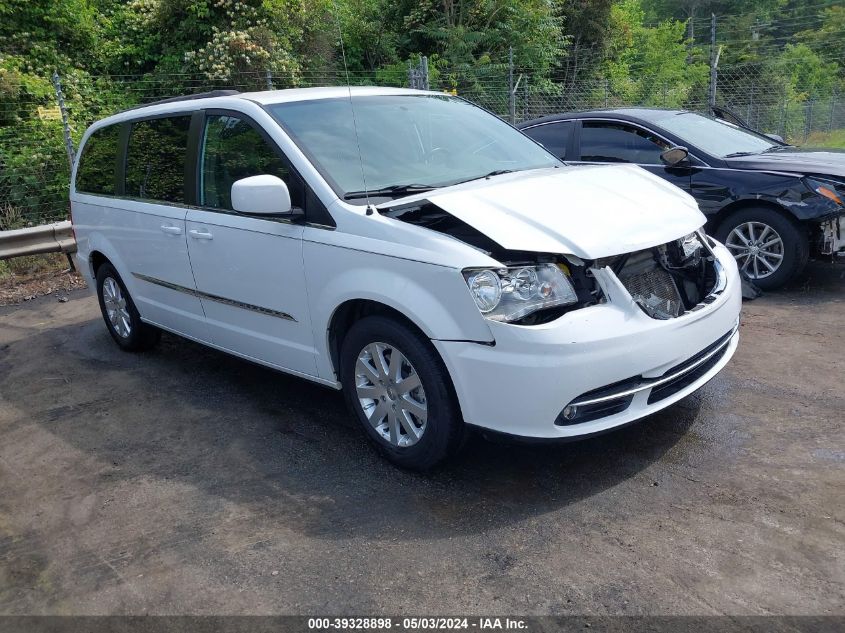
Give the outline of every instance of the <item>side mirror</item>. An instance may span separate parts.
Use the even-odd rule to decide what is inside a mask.
[[[673,147],[666,150],[660,155],[663,162],[670,167],[679,165],[688,159],[689,153],[686,147]]]
[[[231,189],[231,199],[234,210],[243,213],[261,215],[289,215],[293,212],[288,186],[278,177],[266,174],[243,178],[233,183]]]
[[[765,134],[767,137],[779,143],[781,143],[785,144],[785,141],[783,137],[777,134]]]

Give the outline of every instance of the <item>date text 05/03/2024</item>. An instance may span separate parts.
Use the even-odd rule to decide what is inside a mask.
[[[388,630],[393,628],[407,630],[527,630],[527,623],[520,618],[484,617],[469,618],[463,617],[406,617],[402,618],[380,617],[336,617],[332,618],[308,618],[308,630]]]

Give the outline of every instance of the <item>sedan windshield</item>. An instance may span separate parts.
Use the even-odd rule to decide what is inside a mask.
[[[685,142],[714,156],[722,158],[734,156],[756,154],[781,146],[765,136],[751,132],[730,123],[693,113],[685,112],[678,114],[670,114],[665,117],[655,120],[655,123],[667,131],[677,136]]]
[[[270,105],[269,110],[340,196],[352,201],[362,199],[366,190],[374,197],[397,197],[499,173],[555,166],[562,163],[540,146],[495,116],[461,99],[446,95],[409,95],[354,97],[351,104],[348,98],[311,100]]]

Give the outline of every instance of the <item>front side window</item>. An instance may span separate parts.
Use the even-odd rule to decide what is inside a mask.
[[[573,127],[573,121],[562,121],[553,123],[544,124],[529,128],[523,131],[529,136],[541,144],[550,152],[561,159],[565,159],[567,150],[571,136]]]
[[[293,207],[302,207],[302,188],[294,183],[285,161],[279,154],[249,122],[239,117],[227,115],[209,115],[206,119],[206,124],[202,142],[200,180],[201,206],[232,211],[231,190],[233,182],[247,177],[266,174],[280,177],[288,186]]]
[[[518,171],[560,165],[557,159],[501,119],[463,100],[447,96],[421,95],[383,95],[348,98],[301,101],[270,105],[268,109],[331,184],[339,196],[356,201],[360,192],[413,185],[434,188],[478,178],[497,171]]]
[[[581,161],[644,164],[661,164],[660,154],[670,148],[668,144],[654,135],[638,128],[619,123],[583,121],[580,139]]]
[[[185,203],[184,186],[190,116],[175,116],[142,121],[133,123],[128,146],[125,171],[125,194],[130,197],[148,200],[176,203]]]
[[[115,179],[119,141],[120,125],[112,125],[97,130],[91,134],[83,149],[76,175],[76,191],[85,193],[104,195],[115,195]]]

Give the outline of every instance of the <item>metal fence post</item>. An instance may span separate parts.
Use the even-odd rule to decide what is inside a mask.
[[[513,47],[509,47],[508,68],[508,101],[509,121],[512,125],[515,124],[516,112],[516,99],[514,83]]]
[[[813,121],[813,112],[814,108],[815,98],[811,98],[807,103],[807,110],[805,126],[805,130],[804,139],[805,141],[812,131]]]
[[[834,117],[836,106],[837,96],[838,96],[836,91],[831,93],[829,101],[829,113],[828,132],[833,131],[834,121]]]
[[[609,107],[609,81],[606,77],[604,80],[604,107],[607,108]]]
[[[784,91],[782,111],[781,112],[781,122],[780,127],[779,134],[782,138],[786,139],[788,135],[787,126],[788,102],[788,97],[785,89]]]
[[[71,168],[72,168],[75,158],[75,151],[71,134],[67,109],[65,104],[63,92],[61,87],[60,78],[57,71],[53,71],[52,80],[58,105],[60,110],[62,123],[65,146]]]
[[[428,61],[427,56],[423,56],[421,59],[422,90],[430,90],[429,76]]]
[[[710,72],[709,95],[709,105],[712,114],[712,109],[716,104],[717,70],[718,57],[716,47],[716,17],[715,13],[711,13],[711,25],[710,48]]]
[[[525,121],[529,119],[528,112],[529,114],[529,107],[528,103],[529,99],[529,91],[528,86],[529,76],[527,73],[523,82],[523,105],[522,120]]]
[[[266,82],[267,90],[274,90],[271,71],[269,70],[270,69],[266,70]]]
[[[753,83],[749,92],[749,99],[746,108],[746,114],[745,119],[748,124],[752,126],[754,125],[752,117],[753,111],[754,98],[754,94]]]

